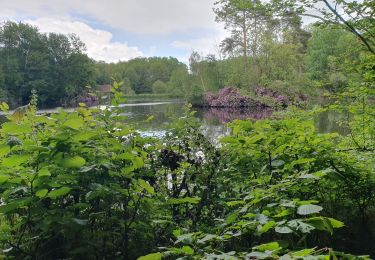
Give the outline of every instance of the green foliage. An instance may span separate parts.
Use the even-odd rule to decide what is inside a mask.
[[[309,114],[293,111],[281,116],[279,120],[237,121],[232,124],[232,134],[222,140],[222,147],[213,145],[201,132],[200,124],[187,107],[186,116],[175,120],[163,139],[143,138],[127,124],[114,108],[101,110],[82,107],[71,113],[61,112],[48,116],[35,114],[35,93],[30,106],[22,118],[8,117],[1,130],[0,159],[1,206],[0,213],[2,219],[0,243],[7,258],[40,259],[63,258],[158,259],[184,257],[188,259],[242,259],[247,257],[268,258],[307,256],[326,257],[330,255],[345,255],[329,249],[318,250],[316,246],[331,246],[329,240],[336,229],[345,228],[341,213],[349,206],[351,211],[369,213],[374,202],[374,178],[369,175],[374,167],[370,157],[352,158],[350,152],[342,150],[346,139],[334,134],[317,134]],[[114,106],[124,101],[120,84],[115,82],[112,88]],[[8,105],[2,104],[2,109],[6,111]],[[332,201],[336,208],[332,209]]]
[[[52,33],[47,35],[39,32],[38,29],[27,24],[11,22],[6,22],[0,26],[0,97],[3,101],[7,101],[12,107],[21,106],[28,102],[32,88],[39,92],[39,106],[46,107],[65,105],[69,105],[76,96],[81,93],[85,86],[93,83],[93,79],[94,73],[92,61],[83,53],[84,49],[83,43],[75,36],[68,36]]]
[[[175,83],[175,77],[182,78],[188,74],[186,65],[171,57],[167,58],[152,57],[150,58],[138,58],[125,62],[123,62],[108,64],[102,62],[96,63],[96,80],[98,84],[107,84],[112,81],[113,78],[119,81],[124,81],[136,94],[151,93],[164,93],[174,91],[177,89],[181,91],[181,86]],[[162,87],[160,83],[168,84],[168,86],[163,85]]]

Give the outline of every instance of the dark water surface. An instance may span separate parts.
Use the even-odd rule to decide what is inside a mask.
[[[122,106],[122,111],[130,123],[134,123],[138,129],[142,131],[146,135],[163,135],[169,124],[173,119],[183,116],[185,104],[181,101],[170,101],[146,102],[142,101],[142,103],[139,102],[129,103]],[[252,109],[216,108],[193,108],[197,111],[196,115],[200,120],[202,125],[202,129],[205,135],[213,139],[217,139],[218,136],[228,135],[230,131],[226,124],[236,119],[248,119],[250,118],[255,120],[270,117],[273,112],[269,109],[256,110]],[[316,117],[316,124],[317,130],[321,133],[328,133],[332,132],[345,133],[345,129],[336,122],[340,119],[340,115],[330,112],[325,112]],[[145,121],[149,116],[153,116],[155,118],[150,121]]]
[[[169,124],[176,118],[184,116],[185,104],[183,101],[175,100],[162,100],[158,101],[129,101],[128,103],[120,105],[122,113],[127,119],[126,121],[132,124],[146,136],[163,136]],[[269,109],[256,110],[247,108],[193,108],[197,113],[194,115],[199,118],[201,122],[203,133],[212,140],[217,140],[218,137],[228,135],[230,131],[226,124],[236,119],[241,119],[245,120],[249,118],[254,120],[271,117],[273,111]],[[322,133],[336,132],[341,133],[345,133],[345,129],[336,122],[341,119],[339,114],[330,112],[325,112],[316,117],[316,126],[318,131]],[[58,111],[58,108],[52,109],[41,110],[37,112],[50,114]],[[6,121],[4,115],[0,115],[0,123]],[[153,120],[146,120],[151,116],[153,116]],[[64,109],[67,111],[73,111],[73,109]]]

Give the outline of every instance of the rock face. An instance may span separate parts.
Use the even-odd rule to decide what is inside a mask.
[[[258,102],[251,98],[247,96],[245,96],[241,94],[239,89],[232,87],[226,87],[222,89],[218,92],[220,93],[216,94],[209,92],[204,95],[204,101],[207,106],[212,107],[231,107],[233,108],[258,106],[260,105]]]

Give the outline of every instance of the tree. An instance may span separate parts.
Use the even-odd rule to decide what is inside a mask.
[[[355,35],[370,52],[374,54],[375,52],[374,46],[375,44],[375,23],[373,18],[375,11],[375,6],[374,2],[370,0],[358,1],[348,1],[336,0],[332,1],[324,0],[286,0],[288,1],[273,0],[269,6],[273,8],[274,12],[277,12],[279,16],[285,16],[297,14],[301,16],[306,16],[314,18],[325,24],[338,25]]]
[[[32,90],[37,90],[39,97],[39,105],[42,107],[47,107],[69,104],[83,89],[87,85],[92,83],[94,72],[92,68],[92,60],[88,58],[84,51],[84,45],[77,36],[71,35],[64,35],[52,33],[48,35],[40,33],[37,28],[24,23],[5,22],[0,28],[0,63],[4,76],[2,82],[4,92],[8,93],[6,101],[10,103],[12,107],[19,106],[28,103],[30,95]]]
[[[242,52],[243,57],[247,57],[250,50],[253,57],[257,56],[259,42],[266,15],[266,11],[263,4],[258,0],[251,1],[243,0],[219,0],[214,4],[218,7],[213,9],[216,14],[216,22],[225,22],[225,29],[231,30],[231,38],[224,40],[223,44],[224,50],[228,50],[230,54],[233,53],[234,49],[239,48]]]

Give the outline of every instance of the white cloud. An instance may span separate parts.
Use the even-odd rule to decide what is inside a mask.
[[[107,31],[94,29],[83,22],[66,19],[41,18],[34,20],[30,20],[24,21],[30,24],[38,27],[41,32],[46,33],[52,32],[64,34],[69,34],[73,33],[79,36],[82,41],[86,44],[88,56],[96,60],[102,60],[108,62],[114,62],[127,60],[144,55],[137,47],[129,47],[127,43],[113,42],[112,39],[112,33]]]
[[[178,31],[181,32],[191,29],[210,29],[215,24],[212,9],[215,0],[133,0],[51,0],[1,0],[0,18],[5,16],[2,10],[17,10],[18,14],[35,17],[42,17],[47,15],[50,17],[59,17],[68,13],[81,16],[92,17],[96,20],[116,28],[129,32],[141,34],[165,34]]]
[[[220,54],[220,50],[219,46],[222,41],[228,36],[228,32],[227,32],[223,29],[217,26],[216,27],[216,33],[208,36],[206,37],[197,38],[186,40],[178,40],[174,41],[169,45],[174,48],[191,52],[192,51],[197,51],[202,54],[204,55],[211,54],[219,55]],[[188,58],[189,57],[183,57],[185,58],[181,58],[185,63]]]

